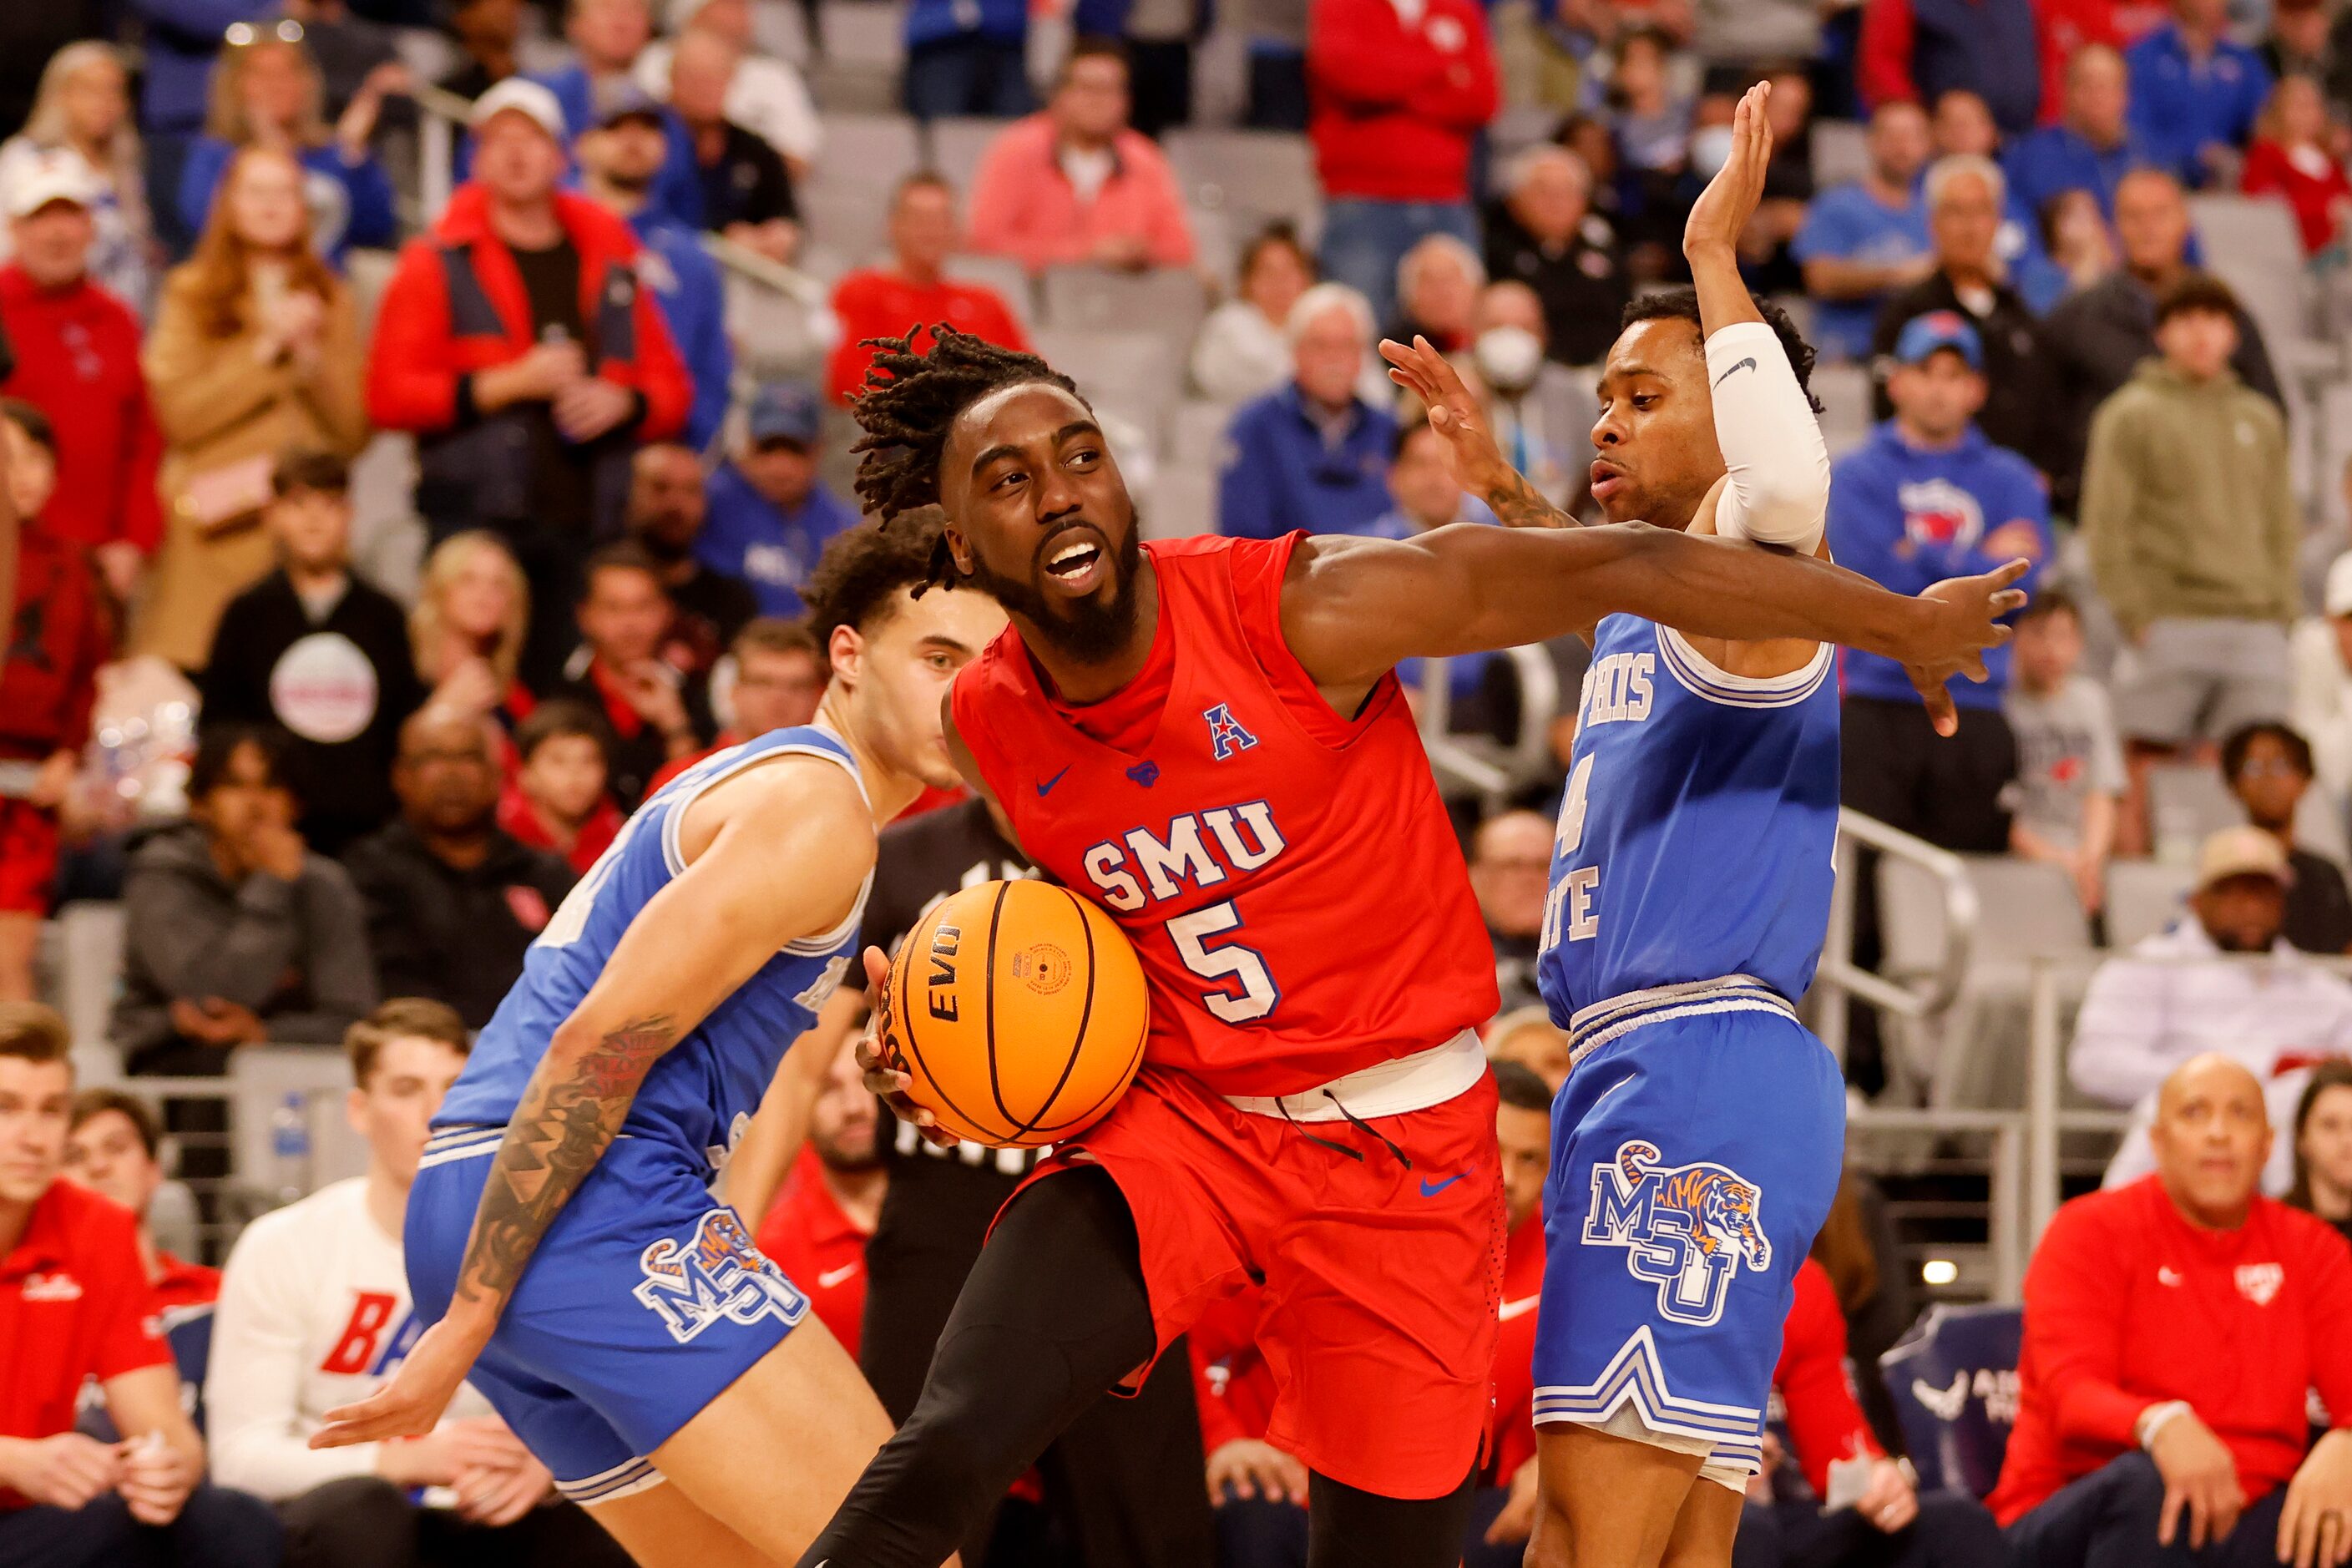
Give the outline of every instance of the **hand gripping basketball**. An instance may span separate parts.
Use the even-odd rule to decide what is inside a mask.
[[[938,905],[908,934],[879,988],[874,1050],[861,1044],[859,1059],[878,1092],[901,1095],[919,1128],[934,1125],[953,1136],[996,1147],[1040,1147],[1069,1139],[1108,1113],[1141,1066],[1150,1009],[1140,961],[1125,935],[1101,909],[1066,889],[1034,880],[987,883],[961,890]]]
[[[915,1126],[927,1141],[941,1148],[952,1148],[961,1140],[938,1126],[936,1118],[907,1096],[911,1079],[900,1067],[887,1041],[889,1007],[891,1004],[890,964],[879,948],[868,946],[863,955],[870,995],[877,998],[866,1033],[856,1043],[855,1058],[862,1072],[866,1087],[898,1117]]]

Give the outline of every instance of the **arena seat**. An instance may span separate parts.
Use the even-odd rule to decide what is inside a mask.
[[[1035,350],[1057,369],[1074,377],[1096,406],[1117,414],[1145,431],[1156,449],[1181,395],[1182,368],[1180,346],[1155,331],[1133,330],[1093,331],[1048,325],[1034,333]]]
[[[1139,325],[1186,348],[1207,307],[1200,279],[1187,268],[1158,268],[1136,273],[1088,266],[1049,267],[1039,280],[1039,295],[1044,321],[1059,329],[1110,330]]]
[[[966,252],[951,256],[942,269],[947,277],[988,287],[1003,298],[1024,329],[1034,331],[1040,321],[1034,287],[1024,267],[1010,257]]]
[[[1307,139],[1292,133],[1230,129],[1182,128],[1168,131],[1162,144],[1189,202],[1196,207],[1226,212],[1234,239],[1242,241],[1263,224],[1278,219],[1291,222],[1310,243],[1319,236],[1322,194]]]
[[[1823,405],[1820,422],[1823,438],[1832,458],[1862,443],[1874,423],[1872,414],[1873,385],[1869,368],[1859,363],[1818,363],[1810,379],[1811,390]]]
[[[76,1051],[77,1078],[83,1088],[91,1086],[83,1054],[87,1048],[104,1052],[114,1068],[100,1082],[110,1083],[121,1078],[120,1064],[109,1041],[108,1026],[113,1004],[120,992],[126,938],[126,916],[122,904],[83,900],[66,905],[56,917],[57,944],[56,984],[58,1006],[66,1022]]]
[[[1192,465],[1213,472],[1221,465],[1225,434],[1234,411],[1230,405],[1202,399],[1188,399],[1178,405],[1170,417],[1167,454],[1171,465]]]
[[[1149,501],[1141,516],[1143,535],[1150,539],[1179,538],[1216,532],[1217,479],[1214,468],[1171,458],[1158,467]]]
[[[2242,823],[2245,816],[2213,766],[2189,763],[2165,763],[2151,769],[2148,778],[2149,812],[2152,835],[2158,855],[2185,864],[2193,859],[2198,847],[2210,833]]]
[[[964,117],[947,117],[930,121],[924,129],[927,164],[951,181],[968,217],[975,174],[987,149],[1005,128],[1005,121]]]
[[[1869,173],[1870,160],[1867,146],[1867,127],[1862,123],[1818,119],[1810,127],[1810,161],[1816,187],[1824,191],[1835,185],[1863,179]]]
[[[1892,1398],[1921,1491],[1957,1490],[1982,1499],[1995,1487],[2016,1413],[2022,1312],[2013,1305],[1959,1307],[1939,1305],[1931,1309],[1903,1340],[1880,1357],[1879,1372]]]
[[[2194,872],[2188,867],[2154,860],[2137,859],[2113,861],[2108,868],[2105,925],[2109,947],[2123,951],[2162,930],[2182,912],[2183,900],[2194,883]]]

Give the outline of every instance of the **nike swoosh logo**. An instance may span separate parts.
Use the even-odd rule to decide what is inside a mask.
[[[1736,363],[1716,379],[1714,385],[1718,386],[1730,375],[1743,369],[1753,370],[1757,368],[1757,361],[1751,356]]]
[[[1433,1196],[1463,1179],[1469,1173],[1464,1172],[1434,1183],[1426,1178],[1421,1180],[1421,1194],[1425,1197]]]
[[[2160,1266],[2158,1274],[2160,1284],[2171,1287],[2178,1287],[2182,1281],[2182,1276],[2168,1266]]]
[[[1051,792],[1070,769],[1066,766],[1049,779],[1040,780],[1035,786],[1037,795],[1043,797]]]
[[[856,1262],[835,1269],[822,1272],[817,1277],[816,1282],[820,1289],[832,1289],[856,1273],[861,1265]]]
[[[1536,1309],[1540,1303],[1540,1295],[1501,1303],[1497,1314],[1498,1321],[1509,1321]]]

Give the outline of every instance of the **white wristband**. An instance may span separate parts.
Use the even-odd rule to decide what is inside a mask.
[[[1761,321],[1735,322],[1710,334],[1704,343],[1716,432],[1727,479],[1716,510],[1716,531],[1723,537],[1750,539],[1809,552],[1818,546],[1824,531],[1831,463],[1817,419],[1775,331]]]
[[[2191,1407],[2187,1400],[2174,1400],[2152,1405],[2142,1412],[2137,1421],[2138,1446],[2144,1450],[2149,1449],[2158,1435],[2166,1426],[2178,1417],[2190,1413]]]

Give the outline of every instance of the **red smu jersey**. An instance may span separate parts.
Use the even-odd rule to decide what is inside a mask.
[[[1186,1071],[1222,1095],[1287,1095],[1441,1044],[1491,1016],[1498,1005],[1493,954],[1453,830],[1400,686],[1388,675],[1352,720],[1335,715],[1283,638],[1279,611],[1282,579],[1301,533],[1269,542],[1202,538],[1147,542],[1173,668],[1156,731],[1139,752],[1098,742],[1056,710],[1016,630],[1010,628],[960,674],[951,694],[956,727],[1026,851],[1042,869],[1105,907],[1135,944],[1154,996],[1146,1065]]]

